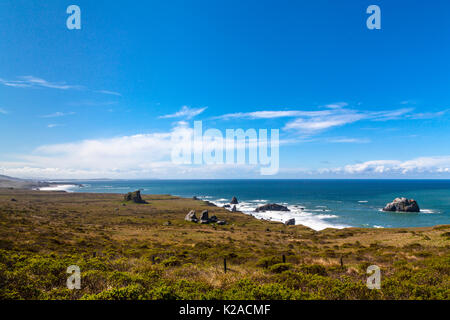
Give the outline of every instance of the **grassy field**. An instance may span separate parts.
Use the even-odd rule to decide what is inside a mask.
[[[0,189],[0,299],[450,299],[450,225],[425,228],[379,229],[329,229],[318,232],[303,226],[286,226],[280,223],[259,220],[241,213],[233,213],[198,200],[184,199],[167,195],[145,195],[146,204],[123,203],[123,195],[46,192]],[[228,222],[223,226],[194,224],[183,219],[191,209],[196,209],[198,218],[201,211],[207,209],[210,214]],[[366,286],[366,270],[369,265],[379,265],[382,275],[381,290],[369,290]],[[67,268],[71,265],[78,265],[81,270],[81,290],[70,290],[66,288]],[[228,270],[224,272],[224,260],[226,258]]]

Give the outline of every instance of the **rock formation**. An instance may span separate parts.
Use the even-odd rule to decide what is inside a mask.
[[[192,210],[186,215],[185,220],[187,221],[197,223],[198,221],[198,219],[195,214],[195,210]]]
[[[285,222],[285,225],[295,225],[295,219],[293,218],[288,220]]]
[[[227,221],[221,220],[220,220],[214,215],[210,217],[209,216],[208,210],[204,210],[201,215],[200,219],[197,218],[195,214],[195,210],[192,210],[186,215],[185,220],[187,221],[196,223],[200,222],[202,224],[216,223],[218,225],[225,225]]]
[[[208,210],[204,210],[202,213],[202,215],[200,219],[200,223],[205,224],[206,224],[210,223],[209,214],[208,215]]]
[[[231,211],[233,212],[237,212],[237,210],[236,205],[234,205]]]
[[[147,203],[141,197],[140,191],[139,190],[137,191],[127,193],[124,197],[124,201],[131,201],[135,203]]]
[[[274,204],[268,204],[260,206],[255,209],[255,212],[275,211],[291,211],[286,207],[278,204],[272,203]]]
[[[234,195],[230,203],[231,204],[238,204],[238,201],[236,197]]]
[[[387,204],[383,210],[383,211],[396,212],[420,212],[420,209],[417,203],[414,199],[408,199],[403,197],[401,198],[397,198],[392,202]]]

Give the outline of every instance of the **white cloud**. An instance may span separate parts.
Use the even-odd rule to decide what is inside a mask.
[[[370,141],[369,139],[351,138],[331,138],[333,139],[329,139],[326,141],[333,143],[369,143]]]
[[[349,103],[344,102],[341,102],[337,103],[329,104],[324,106],[325,108],[334,109],[338,109],[342,108],[349,105],[347,104]]]
[[[320,173],[344,174],[355,175],[378,175],[382,176],[384,173],[386,176],[393,175],[403,175],[403,176],[419,174],[429,174],[450,173],[450,156],[438,156],[436,157],[421,157],[405,161],[397,160],[374,160],[356,164],[347,165],[343,167],[331,168],[324,168],[319,170]]]
[[[74,112],[66,112],[68,113],[60,112],[56,112],[51,114],[41,116],[41,118],[50,118],[61,117],[66,116],[73,115],[76,113]]]
[[[87,89],[83,86],[77,85],[70,85],[63,82],[53,82],[34,76],[29,75],[17,77],[17,80],[7,80],[0,78],[0,84],[10,87],[23,88],[47,88],[63,90],[80,89]],[[105,94],[110,95],[121,96],[121,94],[117,92],[108,90],[93,90],[93,92]]]
[[[96,90],[95,92],[109,95],[122,96],[120,93],[114,91],[104,90]]]
[[[289,122],[285,125],[284,129],[289,130],[293,129],[302,133],[310,134],[334,127],[342,126],[348,124],[367,118],[367,115],[353,110],[339,109],[335,109],[331,112],[307,117],[301,117]]]
[[[46,80],[32,76],[22,76],[17,78],[21,80],[8,80],[0,79],[0,83],[6,86],[15,87],[41,87],[57,89],[63,90],[74,89],[80,89],[84,87],[80,86],[74,85],[69,85],[64,83],[60,83],[50,82]]]
[[[91,139],[68,143],[44,145],[37,148],[29,154],[16,156],[15,162],[0,162],[0,174],[30,178],[50,178],[54,179],[69,178],[98,178],[102,177],[115,178],[178,178],[251,177],[260,176],[260,166],[247,164],[198,165],[192,164],[183,165],[172,162],[172,151],[175,147],[179,150],[186,144],[185,140],[171,139],[174,137],[193,137],[193,129],[184,121],[180,121],[169,132],[163,132],[140,134],[103,139]],[[242,143],[236,143],[236,149],[242,149],[257,145],[257,141],[251,138],[248,144]],[[211,152],[218,144],[214,141],[203,144],[203,152]],[[224,131],[224,152],[233,145],[226,140]],[[193,149],[199,151],[199,147],[194,144]]]
[[[281,111],[271,111],[259,111],[244,113],[235,113],[225,114],[214,118],[217,119],[227,120],[234,119],[268,119],[288,117],[298,117],[303,116],[308,117],[323,116],[327,115],[332,114],[332,111],[328,111],[324,110],[320,111],[299,111],[295,110]]]
[[[430,112],[420,113],[416,113],[410,116],[411,119],[431,119],[441,117],[448,113],[450,110],[450,109],[446,109],[438,112]]]
[[[171,114],[165,115],[158,117],[162,119],[167,118],[176,118],[183,117],[187,119],[190,119],[200,114],[206,110],[207,108],[208,107],[200,108],[190,108],[187,106],[183,106],[180,111],[177,112],[173,114]]]
[[[425,114],[413,114],[413,108],[403,108],[391,110],[375,111],[368,111],[346,108],[348,104],[344,102],[340,102],[323,106],[324,110],[309,111],[299,110],[278,110],[233,113],[225,114],[215,118],[224,120],[239,119],[254,119],[296,118],[285,124],[284,129],[298,132],[299,134],[310,135],[315,134],[331,128],[338,127],[365,120],[370,121],[384,121],[400,119],[414,119],[423,118],[431,115]],[[431,114],[436,117],[445,114],[447,110]]]
[[[8,114],[8,113],[5,109],[1,108],[0,109],[0,114]]]

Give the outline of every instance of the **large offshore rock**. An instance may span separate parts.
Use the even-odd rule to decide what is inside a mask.
[[[277,204],[273,203],[275,204],[268,204],[260,206],[255,209],[255,212],[274,211],[290,211],[287,207]]]
[[[387,204],[383,210],[383,211],[396,212],[420,212],[420,209],[418,203],[413,199],[408,199],[403,197],[401,198],[397,198],[392,202]]]

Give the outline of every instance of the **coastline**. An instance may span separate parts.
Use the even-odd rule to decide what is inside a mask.
[[[450,291],[446,288],[450,234],[450,225],[428,227],[381,229],[365,228],[327,229],[316,231],[300,225],[288,226],[282,223],[257,219],[239,212],[232,212],[203,201],[166,195],[143,195],[144,204],[125,201],[123,195],[110,193],[87,193],[0,189],[0,251],[2,256],[0,270],[7,270],[13,278],[5,282],[7,293],[13,293],[16,299],[242,299],[250,300],[293,299],[450,299]],[[83,290],[68,291],[65,284],[67,266],[76,264],[83,272]],[[383,271],[382,291],[366,289],[366,267],[377,264]],[[225,225],[196,223],[184,220],[190,210],[195,210],[199,217],[206,209],[220,220],[227,221]],[[32,265],[40,271],[30,279],[28,269]],[[224,258],[227,265],[227,272],[223,272]],[[421,273],[421,277],[413,276],[418,269]],[[424,284],[422,279],[434,279]]]
[[[450,206],[446,196],[450,190],[450,181],[434,183],[427,181],[400,182],[382,181],[330,181],[322,182],[307,180],[265,180],[263,184],[258,181],[211,180],[207,182],[200,180],[185,180],[181,181],[165,180],[110,180],[104,179],[84,180],[63,180],[36,182],[27,189],[48,191],[75,193],[122,194],[139,189],[144,194],[168,194],[183,198],[197,197],[221,207],[229,205],[232,196],[237,196],[236,210],[258,219],[284,223],[293,219],[295,225],[304,225],[317,231],[329,228],[338,229],[355,228],[397,228],[431,226],[446,224],[450,221],[448,214]],[[395,198],[404,195],[407,189],[424,191],[409,191],[409,196],[419,200],[421,211],[404,213],[383,211],[384,206]],[[267,203],[276,203],[286,207],[289,211],[264,211],[256,212],[256,208]],[[10,181],[30,181],[7,177]],[[381,189],[389,189],[382,194],[377,191]],[[231,211],[231,205],[226,210]]]
[[[304,211],[305,207],[300,207],[296,205],[290,205],[286,203],[280,203],[287,206],[292,211],[288,212],[271,211],[259,212],[254,211],[255,206],[248,206],[248,202],[245,202],[236,204],[236,212],[259,220],[283,224],[290,219],[297,218],[295,226],[306,227],[317,232],[329,229],[342,230],[358,229],[362,227],[348,226],[339,226],[321,223],[322,220],[314,220],[309,223],[302,223],[303,219],[298,219],[298,214],[304,214],[303,218],[305,217],[310,218],[312,214]],[[13,190],[49,192],[61,193],[94,194],[101,196],[105,196],[113,194],[122,196],[122,193],[80,192],[75,190],[83,187],[83,184],[62,184],[57,182],[53,182],[46,186],[37,188],[23,189],[15,189]],[[220,198],[216,200],[211,200],[212,197],[208,196],[203,197],[199,196],[198,200],[221,209],[232,212],[231,208],[224,208],[224,204],[229,204],[226,199]],[[448,225],[446,224],[438,224],[431,226],[388,227],[377,226],[369,227],[364,227],[364,229],[389,229],[391,230],[404,229],[431,228]],[[324,219],[334,218],[334,215],[326,214],[328,210],[324,209],[318,209],[316,210],[324,213],[319,215],[319,219],[326,218]],[[169,194],[163,195],[153,194],[149,196],[167,196],[176,197],[185,200],[190,200],[190,198]],[[256,200],[262,205],[268,202],[264,200]],[[420,209],[424,213],[430,213],[430,209]],[[2,188],[6,190],[11,188]],[[407,213],[398,213],[401,214],[409,214]]]

